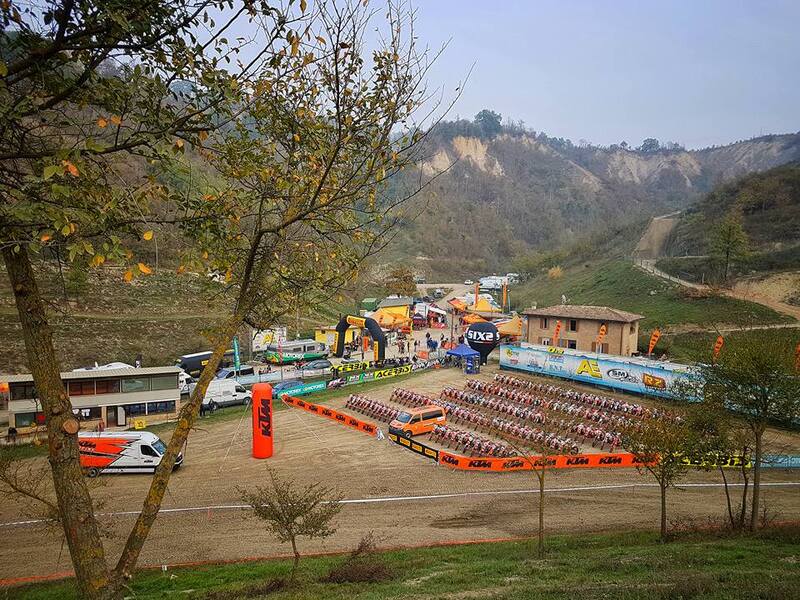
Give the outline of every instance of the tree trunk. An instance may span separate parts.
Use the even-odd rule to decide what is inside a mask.
[[[758,527],[760,491],[761,460],[762,456],[762,445],[763,429],[760,428],[755,431],[755,451],[753,469],[753,484],[750,521],[750,530],[755,531]]]
[[[296,543],[296,539],[292,536],[291,541],[293,556],[294,554],[292,569],[290,575],[290,584],[294,586],[296,574],[299,565],[300,555],[298,551]]]
[[[60,369],[53,345],[52,334],[26,247],[21,245],[16,253],[11,247],[4,247],[2,251],[20,320],[28,362],[47,426],[49,459],[61,522],[74,568],[78,587],[82,597],[90,599],[108,599],[122,596],[113,585],[90,496],[80,464],[77,430],[79,425],[72,412],[72,406],[60,376]]]
[[[660,539],[663,543],[667,541],[667,505],[666,501],[667,487],[662,480],[660,481],[661,503],[660,535]]]
[[[732,529],[736,528],[735,520],[733,514],[730,494],[730,490],[728,484],[726,475],[723,467],[720,466],[719,468],[724,484],[724,488],[730,525]]]
[[[747,505],[747,497],[749,486],[749,477],[747,472],[747,468],[743,463],[741,469],[744,484],[740,508],[740,513],[738,519],[738,528],[743,529],[745,524]]]
[[[122,580],[130,578],[142,549],[160,509],[177,458],[187,439],[197,417],[208,386],[214,377],[218,366],[231,341],[242,321],[241,314],[236,313],[222,331],[212,354],[203,370],[188,402],[182,406],[175,429],[154,475],[142,509],[130,533],[115,569],[117,576]]]
[[[538,525],[538,554],[539,558],[543,558],[544,554],[544,511],[545,489],[545,477],[544,466],[542,471],[539,476],[539,490]]]

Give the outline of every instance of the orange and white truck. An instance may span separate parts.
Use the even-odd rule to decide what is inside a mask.
[[[154,473],[166,450],[164,442],[156,435],[149,432],[80,432],[78,437],[80,454],[80,464],[89,477],[95,477],[102,473]],[[176,461],[174,469],[179,468],[184,460],[181,452]]]

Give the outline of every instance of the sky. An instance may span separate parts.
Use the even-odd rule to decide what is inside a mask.
[[[416,34],[433,50],[448,42],[448,46],[431,71],[429,88],[442,88],[445,98],[453,98],[455,89],[472,68],[471,75],[448,118],[471,118],[484,107],[550,135],[606,145],[623,141],[635,146],[647,137],[678,142],[690,148],[720,145],[763,134],[800,131],[800,0],[750,1],[726,0],[559,0],[416,0],[417,13]]]

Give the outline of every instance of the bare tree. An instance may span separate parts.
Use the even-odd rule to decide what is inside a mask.
[[[294,557],[289,580],[293,585],[301,556],[297,544],[298,538],[321,539],[332,536],[336,530],[332,522],[341,509],[342,495],[331,489],[316,483],[300,486],[292,479],[281,479],[272,469],[268,470],[271,484],[267,487],[257,487],[252,491],[240,489],[242,500],[253,508],[255,517],[265,522],[268,530],[282,543],[290,543]]]

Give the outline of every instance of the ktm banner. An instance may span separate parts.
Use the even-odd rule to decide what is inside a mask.
[[[377,427],[373,424],[360,420],[325,406],[314,404],[285,394],[282,398],[283,402],[291,406],[302,409],[329,419],[344,425],[363,432],[373,436],[377,436]]]
[[[596,346],[599,352],[600,351],[600,347],[605,336],[607,332],[607,328],[606,324],[602,324],[599,330],[598,335],[596,339]]]
[[[715,362],[718,358],[722,348],[724,344],[724,338],[720,335],[716,340],[713,349],[713,359]]]
[[[466,457],[439,450],[439,464],[461,470],[502,472],[548,468],[552,469],[577,468],[632,467],[645,465],[632,454],[628,453],[591,453],[587,454],[519,457],[502,458],[484,457]]]
[[[551,343],[553,347],[557,347],[561,328],[561,321],[557,319],[552,341]]]

